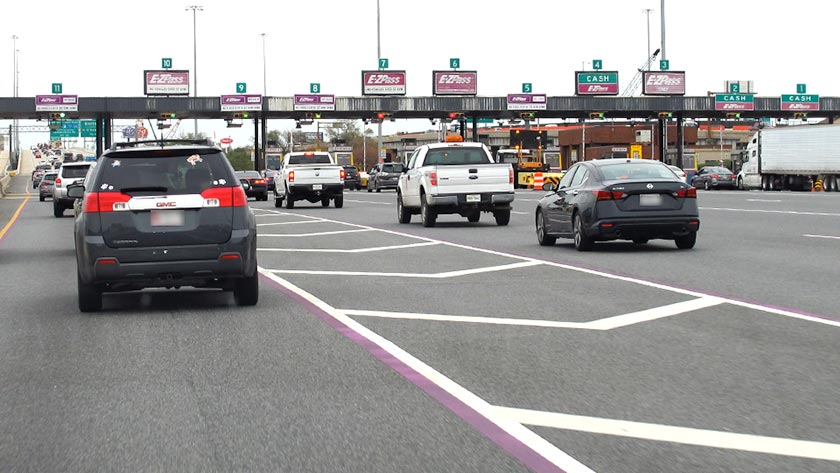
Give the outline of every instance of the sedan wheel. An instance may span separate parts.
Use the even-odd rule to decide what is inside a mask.
[[[594,245],[594,239],[585,235],[582,222],[582,219],[579,213],[574,215],[574,242],[575,248],[579,251],[590,251]]]
[[[709,181],[704,181],[704,189],[708,191],[711,190],[711,186]]]
[[[536,230],[538,242],[541,246],[553,246],[556,242],[556,237],[549,235],[544,216],[543,211],[538,211],[536,219]]]

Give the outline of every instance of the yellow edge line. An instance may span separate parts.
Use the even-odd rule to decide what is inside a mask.
[[[28,201],[30,197],[26,197],[17,209],[7,224],[0,231],[0,240],[2,240],[5,235],[16,220],[19,216],[23,209],[23,208]]]

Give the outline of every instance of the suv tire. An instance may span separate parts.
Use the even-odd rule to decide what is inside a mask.
[[[54,217],[58,218],[62,218],[63,217],[64,209],[60,202],[54,200],[53,205],[53,207]]]
[[[259,273],[255,271],[255,272],[252,276],[239,279],[235,281],[233,293],[237,305],[242,306],[253,306],[257,304],[259,297]]]
[[[101,310],[102,306],[102,293],[97,286],[91,284],[87,284],[83,282],[80,275],[77,270],[78,306],[81,312],[95,312]]]

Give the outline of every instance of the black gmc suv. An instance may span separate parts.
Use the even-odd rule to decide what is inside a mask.
[[[178,288],[182,286],[211,287],[232,290],[238,305],[254,305],[258,302],[259,290],[257,267],[255,219],[244,192],[227,158],[219,148],[200,141],[181,141],[121,143],[104,153],[84,184],[75,184],[68,188],[69,197],[83,198],[80,215],[75,221],[75,238],[79,309],[84,312],[101,310],[103,292],[138,290],[150,287]]]

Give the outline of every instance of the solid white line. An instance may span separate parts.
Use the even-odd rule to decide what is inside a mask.
[[[511,211],[512,214],[523,215],[531,215],[527,212]]]
[[[836,239],[840,240],[840,236],[821,235],[807,234],[803,234],[804,237],[815,238],[832,239]]]
[[[372,248],[346,249],[299,249],[277,248],[258,248],[258,251],[281,252],[307,252],[316,253],[320,252],[327,253],[360,253],[409,248],[429,246],[438,245],[438,243],[432,242],[420,242],[422,243],[417,243],[402,245],[388,246]]]
[[[408,278],[443,279],[468,275],[499,271],[539,265],[539,262],[523,262],[512,264],[461,270],[439,273],[432,273],[428,274],[420,273],[399,273],[377,272],[347,271],[300,270],[267,270],[277,274],[295,274],[318,275],[353,276],[395,277]]]
[[[496,409],[487,402],[388,340],[372,331],[311,294],[260,267],[260,272],[277,283],[296,293],[346,326],[366,338],[403,363],[462,402],[552,463],[569,473],[594,473],[593,471],[552,444],[519,423],[514,421],[503,419],[496,415]]]
[[[260,234],[259,237],[283,237],[292,238],[307,237],[318,236],[331,235],[351,233],[355,233],[373,231],[370,229],[356,229],[352,230],[333,231],[325,232],[310,233],[300,234]]]
[[[281,222],[277,222],[257,224],[257,227],[269,226],[282,225],[303,224],[312,223],[324,223],[318,220],[303,220],[301,221]]]
[[[775,200],[755,199],[746,199],[746,201],[751,202],[762,202],[775,203],[779,203],[783,201],[781,200]]]
[[[346,202],[365,203],[379,205],[395,205],[395,203],[393,202],[377,202],[373,201],[355,200],[345,199]]]
[[[323,221],[361,228],[419,240],[438,243],[452,247],[521,260],[569,270],[614,280],[621,281],[699,298],[716,297],[702,292],[679,288],[636,278],[608,273],[602,271],[511,254],[489,249],[469,246],[443,240],[419,236],[408,233],[395,231],[335,220],[323,219]],[[792,311],[721,297],[719,297],[727,303],[760,311],[817,323],[840,327],[840,322],[816,316],[802,314]]]
[[[707,296],[700,298],[659,307],[597,320],[589,323],[587,328],[599,330],[609,330],[680,314],[714,306],[725,303],[725,300],[720,298]]]
[[[534,319],[503,318],[474,316],[466,316],[420,313],[376,311],[370,310],[342,310],[347,315],[399,319],[487,324],[496,325],[593,330],[605,331],[701,309],[724,303],[725,301],[718,298],[706,297],[641,311],[587,322],[569,322]]]
[[[822,442],[800,440],[716,431],[592,417],[496,406],[495,410],[499,417],[524,424],[545,427],[658,441],[733,450],[745,451],[831,461],[840,461],[840,445]]]
[[[794,215],[817,216],[829,216],[836,217],[840,216],[838,213],[816,212],[785,211],[779,210],[744,209],[728,208],[700,207],[701,210],[708,210],[731,211],[741,212],[762,213],[768,213],[783,214]]]

